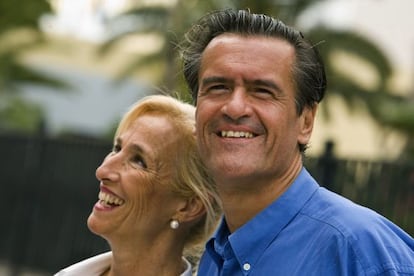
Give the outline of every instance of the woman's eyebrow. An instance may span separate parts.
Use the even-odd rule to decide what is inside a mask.
[[[128,147],[128,149],[132,152],[138,153],[145,154],[146,152],[140,145],[136,144],[130,144]]]
[[[134,143],[132,144],[127,145],[127,150],[134,153],[146,154],[146,153],[145,149],[141,146],[137,144]],[[117,137],[115,141],[115,144],[120,145],[122,145],[122,138],[118,137]]]

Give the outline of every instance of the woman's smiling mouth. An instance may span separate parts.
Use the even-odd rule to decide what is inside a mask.
[[[117,197],[113,195],[100,191],[98,196],[100,204],[106,207],[109,207],[120,206],[124,204],[124,200]]]

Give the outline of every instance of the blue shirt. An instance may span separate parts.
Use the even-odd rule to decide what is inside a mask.
[[[230,234],[224,218],[215,234],[206,245],[206,249],[200,261],[198,275],[203,276],[226,275],[232,276],[243,275],[323,275],[414,275],[414,240],[400,228],[376,212],[356,204],[318,185],[304,168],[301,173],[284,194],[240,228]]]

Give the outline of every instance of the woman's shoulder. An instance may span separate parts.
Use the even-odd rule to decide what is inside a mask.
[[[89,258],[81,261],[63,269],[56,273],[54,276],[67,276],[84,275],[97,276],[102,274],[109,267],[111,262],[112,252],[107,252]]]
[[[186,268],[185,271],[179,276],[191,276],[193,275],[192,266],[190,262],[184,257],[182,257],[182,259]]]

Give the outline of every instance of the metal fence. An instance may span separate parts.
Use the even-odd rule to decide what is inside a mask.
[[[0,202],[0,219],[2,223],[0,230],[0,261],[12,267],[10,275],[19,275],[19,270],[23,267],[29,267],[49,273],[53,273],[70,264],[108,249],[106,242],[88,231],[86,220],[97,198],[98,182],[95,177],[95,170],[111,148],[111,144],[94,141],[81,141],[38,138],[20,136],[0,135],[0,176],[2,195]],[[392,163],[344,160],[339,160],[329,157],[308,158],[304,161],[308,169],[322,185],[359,203],[377,211],[395,222],[412,235],[414,230],[414,165],[405,163]]]
[[[109,150],[111,145],[100,143],[67,141],[38,138],[0,136],[0,176],[2,189],[2,199],[0,203],[0,218],[2,222],[0,229],[0,258],[12,267],[11,275],[19,275],[19,267],[29,267],[48,272],[54,272],[69,264],[107,249],[106,242],[88,231],[86,220],[92,208],[93,203],[97,201],[98,183],[95,177],[95,170]]]

